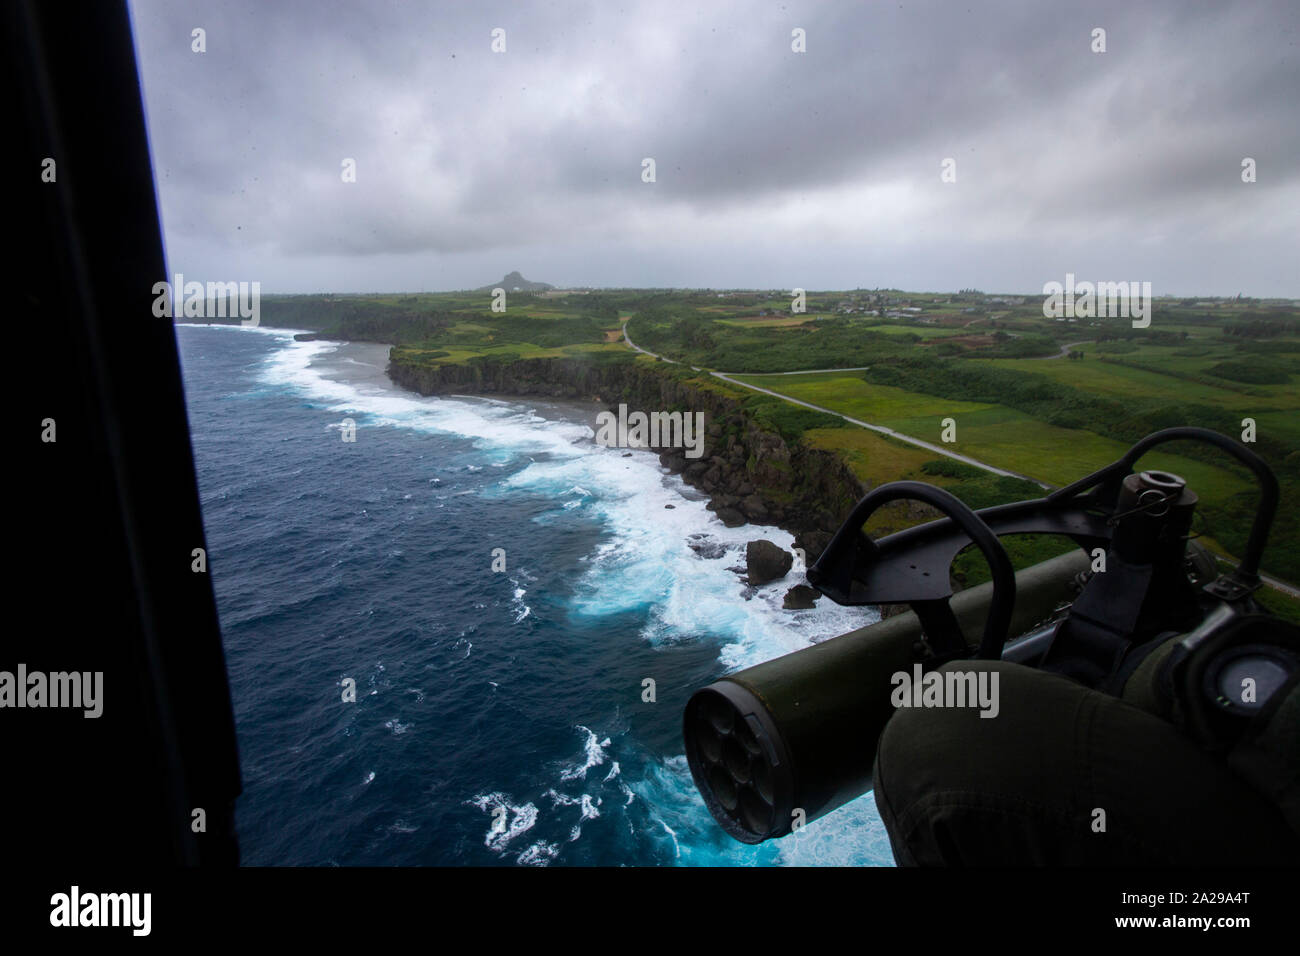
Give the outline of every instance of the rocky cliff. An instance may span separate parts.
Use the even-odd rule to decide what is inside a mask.
[[[849,509],[867,491],[845,462],[832,452],[812,449],[759,426],[733,391],[681,368],[643,362],[590,362],[566,358],[478,361],[461,365],[429,365],[396,354],[389,360],[388,375],[395,383],[424,395],[456,393],[528,396],[592,400],[614,410],[623,402],[631,410],[704,412],[705,448],[700,458],[688,459],[682,449],[660,448],[660,462],[712,497],[709,507],[730,527],[750,521],[779,526],[796,535],[796,546],[806,549],[810,561],[819,555]]]

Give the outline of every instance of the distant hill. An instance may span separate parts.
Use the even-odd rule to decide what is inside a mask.
[[[548,283],[540,282],[534,282],[527,280],[517,271],[512,271],[497,283],[493,283],[475,290],[481,292],[490,292],[495,288],[504,288],[507,292],[520,291],[535,292],[553,290],[554,286]]]

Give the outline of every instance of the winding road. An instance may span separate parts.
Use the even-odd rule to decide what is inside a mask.
[[[833,410],[797,399],[787,395],[739,380],[733,376],[740,373],[726,373],[690,366],[694,371],[705,371],[709,374],[733,385],[769,395],[801,407],[838,417],[851,424],[883,434],[1000,476],[1012,477],[1029,481],[1049,491],[1053,486],[1024,475],[1000,468],[884,426],[859,420]],[[638,352],[672,364],[681,364],[636,345],[629,337],[626,319],[623,324],[623,338],[627,345]],[[769,373],[775,375],[793,375],[865,370],[870,367],[856,367],[852,368],[804,370],[795,372]]]
[[[695,371],[706,371],[711,375],[736,386],[773,396],[795,405],[838,417],[851,424],[883,434],[998,475],[1017,478],[1032,482],[1048,491],[1056,487],[1031,477],[997,467],[886,427],[856,419],[833,410],[812,404],[775,391],[747,383],[734,377],[737,373],[726,373],[689,366]],[[628,320],[624,319],[622,329],[624,342],[633,350],[671,364],[682,364],[636,345],[628,334]],[[1261,573],[1260,580],[1273,588],[1300,599],[1300,588]],[[843,369],[823,369],[764,374],[789,376],[822,372],[859,371],[870,367],[856,367]],[[1043,357],[1048,360],[1064,357],[1072,347],[1093,340],[1084,340],[1064,345],[1058,355]]]
[[[1089,343],[1094,340],[1082,340],[1063,345],[1060,351],[1053,355],[1031,357],[1031,360],[1053,360],[1065,357],[1070,351],[1075,346]]]

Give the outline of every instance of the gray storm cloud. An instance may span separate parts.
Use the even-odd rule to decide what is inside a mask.
[[[466,289],[513,270],[558,284],[613,285],[979,288],[1030,291],[1066,272],[1152,280],[1156,293],[1300,295],[1294,263],[1300,212],[1298,8],[1292,3],[908,4],[710,4],[702,12],[665,4],[182,3],[133,0],[132,8],[170,265],[191,274],[261,279],[264,291]],[[1258,182],[1241,182],[1242,158],[1257,161]],[[1091,51],[1093,29],[1106,30],[1106,53]],[[941,182],[941,162],[955,159],[956,182]],[[640,179],[645,156],[656,162],[656,183]],[[341,163],[356,160],[356,183],[342,182]],[[191,51],[193,29],[205,30],[206,53]],[[806,53],[790,49],[795,27],[806,32]],[[490,49],[496,27],[505,29],[506,52]]]

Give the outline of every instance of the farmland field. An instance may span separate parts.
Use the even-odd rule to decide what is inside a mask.
[[[861,290],[807,293],[803,312],[791,312],[792,300],[780,292],[625,290],[507,295],[506,312],[493,312],[491,296],[483,292],[383,296],[267,297],[271,320],[340,337],[392,342],[405,360],[442,366],[479,361],[610,355],[628,350],[620,331],[625,321],[637,346],[704,371],[696,380],[720,391],[749,393],[708,376],[708,370],[726,371],[736,380],[916,438],[989,465],[1059,487],[1118,458],[1137,438],[1172,425],[1200,425],[1240,439],[1252,421],[1254,446],[1280,475],[1285,493],[1264,565],[1276,574],[1300,582],[1300,507],[1295,492],[1300,476],[1300,311],[1293,302],[1245,300],[1155,300],[1150,328],[1136,329],[1125,318],[1057,321],[1043,317],[1041,297]],[[1242,547],[1255,496],[1249,473],[1213,453],[1181,443],[1151,454],[1141,464],[1182,474],[1202,498],[1202,536],[1228,554]],[[840,454],[869,486],[904,477],[931,481],[982,496],[1023,496],[1024,488],[920,471],[937,454],[860,428],[791,427],[798,441]],[[943,422],[951,418],[956,440],[942,442]],[[781,373],[838,368],[863,370],[790,375]]]

